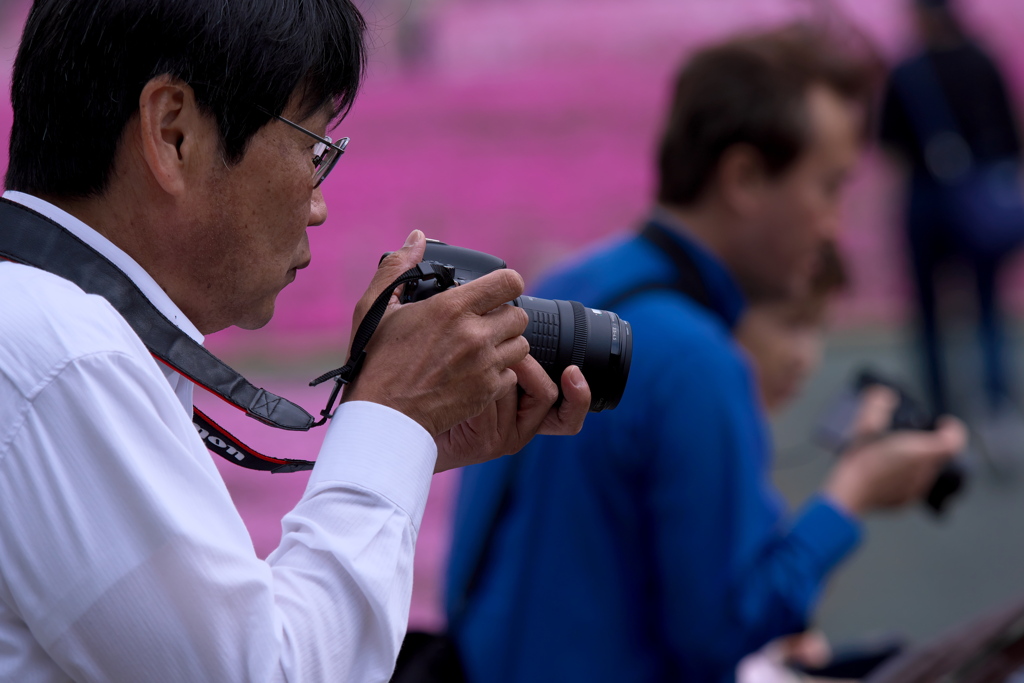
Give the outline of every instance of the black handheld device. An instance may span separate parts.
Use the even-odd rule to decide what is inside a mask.
[[[899,384],[871,370],[862,370],[857,375],[848,394],[843,395],[819,426],[816,439],[829,449],[839,452],[849,445],[853,421],[862,392],[872,386],[884,386],[897,393],[898,401],[888,431],[909,430],[932,430],[936,428],[937,417],[921,405]],[[947,463],[939,473],[924,499],[925,504],[936,514],[941,513],[948,501],[964,487],[967,473],[961,463],[954,459]]]

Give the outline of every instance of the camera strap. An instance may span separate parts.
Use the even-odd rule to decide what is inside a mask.
[[[156,360],[260,422],[279,429],[305,431],[324,424],[331,417],[342,386],[355,380],[365,358],[365,347],[383,316],[395,288],[417,280],[437,278],[444,285],[452,283],[452,271],[422,263],[407,271],[379,295],[357,329],[349,360],[345,365],[314,380],[311,387],[334,378],[335,385],[319,421],[292,401],[255,386],[186,334],[157,309],[130,278],[112,262],[67,230],[47,217],[6,199],[0,199],[0,258],[40,269],[71,281],[87,293],[101,295],[122,315]],[[208,449],[233,463],[250,469],[280,473],[312,469],[313,461],[270,457],[249,447],[198,409],[193,408],[193,423]]]
[[[715,307],[710,293],[696,262],[683,246],[657,220],[648,220],[639,231],[639,237],[649,243],[666,256],[672,263],[675,269],[675,279],[671,281],[661,281],[655,280],[639,283],[602,301],[595,307],[611,310],[622,303],[644,293],[663,290],[674,290],[691,299],[705,309],[717,315],[722,315]]]

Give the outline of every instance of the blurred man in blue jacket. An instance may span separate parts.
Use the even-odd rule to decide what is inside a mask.
[[[817,496],[791,517],[770,482],[771,444],[748,362],[731,334],[743,311],[745,292],[797,294],[808,289],[822,245],[837,235],[841,186],[860,152],[867,80],[861,70],[805,28],[741,38],[701,51],[682,68],[660,150],[658,200],[640,235],[630,234],[566,264],[535,293],[616,310],[632,323],[635,337],[631,376],[619,408],[593,416],[574,441],[537,440],[521,454],[466,470],[459,502],[447,597],[450,627],[472,683],[731,681],[737,661],[773,638],[803,630],[827,574],[858,544],[861,514],[914,501],[927,489],[939,467],[965,444],[962,425],[949,418],[934,432],[882,434],[891,416],[893,397],[884,391],[869,395],[861,409],[856,437]]]

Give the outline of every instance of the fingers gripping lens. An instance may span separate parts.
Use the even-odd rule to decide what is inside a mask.
[[[530,322],[523,336],[530,342],[530,355],[536,359],[555,383],[560,386],[561,375],[569,365],[579,366],[590,387],[592,395],[590,410],[595,412],[615,408],[621,399],[629,372],[632,353],[632,329],[628,323],[612,312],[588,308],[578,302],[522,296],[511,303],[529,313]],[[474,280],[492,271],[506,267],[505,262],[499,258],[480,252],[428,240],[423,261],[452,272],[452,283],[442,284],[437,281],[423,281],[407,285],[401,300],[405,303],[422,300],[452,286]]]

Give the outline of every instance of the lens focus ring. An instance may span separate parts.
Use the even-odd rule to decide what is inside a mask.
[[[584,363],[589,334],[589,327],[585,308],[581,303],[574,301],[570,301],[573,310],[575,331],[573,341],[570,364],[582,368]]]
[[[540,364],[555,383],[559,384],[565,369],[571,364],[580,367],[591,390],[591,411],[599,411],[614,408],[622,397],[628,376],[632,353],[632,336],[630,324],[611,312],[588,308],[579,302],[522,296],[511,303],[529,312],[530,320],[524,335],[530,344],[530,355]]]
[[[534,309],[530,310],[532,320],[530,340],[531,354],[539,363],[546,366],[554,364],[557,359],[560,326],[558,312],[548,312]]]

